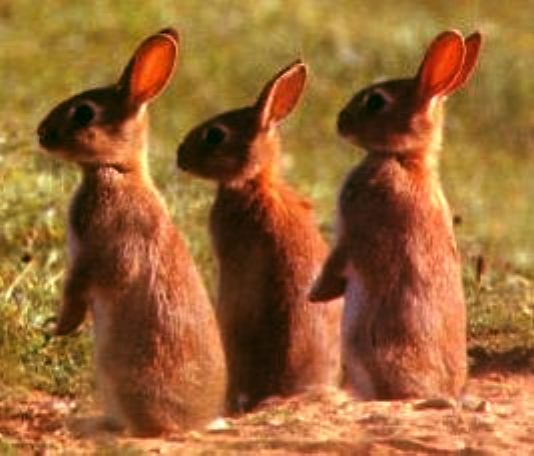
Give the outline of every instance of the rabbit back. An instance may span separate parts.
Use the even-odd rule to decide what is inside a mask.
[[[228,398],[230,409],[238,410],[240,401],[248,409],[263,399],[273,395],[289,395],[314,385],[337,383],[339,374],[339,339],[341,302],[318,304],[308,302],[306,294],[315,274],[326,253],[326,246],[314,224],[311,208],[286,186],[274,189],[252,189],[244,194],[220,189],[211,214],[211,232],[219,263],[220,276],[218,314],[226,349],[230,376]]]

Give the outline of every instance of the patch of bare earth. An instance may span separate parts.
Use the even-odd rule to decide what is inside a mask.
[[[123,436],[105,435],[81,438],[75,436],[70,425],[73,416],[80,415],[76,402],[49,396],[36,392],[23,399],[4,400],[0,405],[0,441],[6,450],[18,454],[209,454],[349,454],[416,454],[523,455],[534,454],[534,359],[530,356],[518,371],[492,369],[490,365],[475,371],[469,382],[467,396],[459,403],[442,400],[385,402],[356,402],[340,391],[311,392],[288,400],[271,400],[255,412],[236,419],[219,420],[213,423],[211,430],[196,431],[160,439],[134,439]]]

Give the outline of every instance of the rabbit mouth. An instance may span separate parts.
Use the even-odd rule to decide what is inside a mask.
[[[176,164],[177,168],[186,171],[190,168],[190,164],[189,164],[186,156],[187,154],[184,146],[180,145],[176,153]]]
[[[340,135],[344,137],[351,137],[351,130],[353,130],[353,121],[352,116],[350,112],[346,110],[342,110],[339,114],[337,120],[337,130]]]

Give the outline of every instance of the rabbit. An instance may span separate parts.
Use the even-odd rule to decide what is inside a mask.
[[[153,436],[201,426],[223,411],[226,382],[226,369],[223,349],[215,313],[188,249],[172,222],[165,205],[151,179],[146,162],[148,129],[147,105],[163,91],[173,74],[179,50],[177,31],[166,29],[145,39],[138,47],[117,83],[78,94],[57,105],[41,123],[37,130],[40,144],[49,154],[80,165],[83,177],[70,206],[68,225],[70,263],[67,273],[62,305],[55,330],[56,335],[70,334],[81,324],[89,310],[93,319],[97,381],[106,412],[103,422],[112,428],[125,430],[139,436]]]
[[[232,414],[253,409],[264,399],[274,396],[286,397],[310,388],[338,385],[340,377],[340,333],[342,300],[319,306],[310,304],[307,298],[309,288],[328,251],[316,224],[311,204],[296,193],[281,177],[278,169],[280,148],[277,126],[294,108],[303,92],[308,72],[307,66],[299,60],[281,71],[267,83],[254,105],[220,114],[192,129],[178,148],[177,163],[182,170],[218,182],[218,189],[210,215],[210,231],[219,269],[218,299],[216,310],[227,358],[228,376],[227,411]]]
[[[467,82],[475,68],[481,44],[481,35],[477,32],[464,39],[457,31],[446,31],[437,36],[428,49],[415,77],[377,83],[358,92],[340,113],[337,122],[338,133],[344,138],[368,151],[363,161],[349,173],[342,187],[338,201],[337,241],[310,293],[311,301],[321,301],[345,295],[345,305],[342,326],[342,359],[345,385],[361,400],[390,400],[407,398],[458,397],[466,380],[466,321],[460,259],[453,231],[452,216],[439,179],[438,162],[442,136],[445,99]]]

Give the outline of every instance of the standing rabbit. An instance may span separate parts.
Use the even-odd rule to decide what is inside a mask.
[[[218,182],[217,196],[211,211],[210,228],[219,267],[219,288],[217,312],[227,356],[229,379],[227,403],[230,412],[250,409],[263,399],[273,395],[291,395],[314,385],[337,384],[340,371],[340,339],[341,301],[321,306],[310,304],[306,295],[328,251],[317,228],[311,206],[287,185],[278,173],[280,148],[277,126],[295,107],[304,88],[308,68],[302,62],[296,62],[283,70],[268,83],[254,105],[219,115],[193,129],[187,136],[178,151],[178,166],[184,170]]]
[[[449,95],[464,85],[474,70],[481,43],[481,35],[475,32],[465,40],[458,32],[448,31],[438,35],[431,44],[415,77],[375,84],[357,93],[338,116],[339,134],[368,151],[362,163],[350,172],[341,190],[338,205],[338,237],[337,242],[311,292],[311,299],[320,301],[346,294],[342,328],[342,356],[346,379],[356,395],[365,399],[397,399],[411,397],[456,396],[461,392],[466,376],[466,325],[460,261],[454,236],[450,209],[444,196],[438,173],[438,160],[443,128],[444,102]]]
[[[173,225],[163,201],[152,183],[146,163],[148,131],[147,105],[164,89],[173,74],[178,52],[178,34],[170,28],[149,37],[140,44],[117,84],[84,92],[58,104],[38,127],[40,144],[52,154],[76,163],[82,168],[83,179],[71,203],[68,228],[70,262],[56,334],[63,335],[72,332],[83,322],[88,309],[93,313],[97,379],[110,425],[127,428],[136,435],[147,436],[203,425],[222,411],[226,382],[224,355],[215,317],[202,282],[184,242]]]

